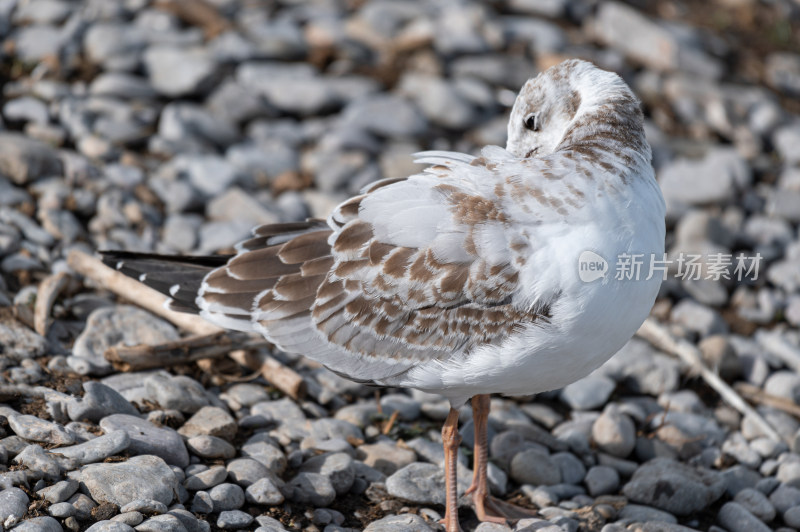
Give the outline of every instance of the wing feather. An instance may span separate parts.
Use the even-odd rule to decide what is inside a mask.
[[[519,287],[512,243],[514,239],[497,185],[501,174],[480,158],[451,152],[422,152],[417,160],[434,165],[423,173],[401,180],[382,180],[363,189],[362,194],[339,205],[325,225],[319,221],[261,226],[253,231],[253,237],[237,246],[238,254],[225,265],[207,275],[197,302],[206,317],[222,314],[224,319],[247,314],[253,328],[287,351],[298,351],[355,380],[383,383],[421,363],[453,356],[482,344],[499,342],[522,324],[542,319],[547,313],[517,309],[512,302]],[[508,158],[503,149],[493,155]]]

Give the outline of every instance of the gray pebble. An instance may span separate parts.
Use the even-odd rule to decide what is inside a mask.
[[[622,458],[628,456],[633,449],[636,443],[635,427],[633,423],[627,415],[615,411],[607,410],[596,420],[592,426],[592,438],[600,449],[609,454]]]
[[[47,124],[49,120],[49,114],[46,105],[40,100],[30,97],[21,97],[8,101],[3,107],[3,116],[10,121],[31,122],[39,124]]]
[[[586,474],[586,468],[580,460],[571,453],[567,452],[560,452],[550,456],[551,460],[557,464],[561,474],[561,482],[569,484],[579,484],[583,481]]]
[[[411,463],[415,462],[417,458],[416,454],[413,450],[401,447],[395,441],[380,441],[373,444],[365,444],[358,447],[357,452],[357,457],[365,464],[377,470],[386,475],[390,475],[399,469]]]
[[[219,395],[221,400],[228,402],[230,410],[238,410],[243,407],[249,407],[259,402],[268,400],[268,395],[264,387],[259,385],[247,383],[234,384],[223,393]]]
[[[75,442],[74,437],[59,424],[40,419],[32,415],[16,415],[8,417],[8,424],[12,431],[22,438],[27,440],[58,445],[69,445]]]
[[[84,396],[80,399],[76,399],[68,403],[67,408],[68,415],[73,421],[86,420],[96,423],[106,416],[113,414],[125,414],[139,416],[138,410],[115,390],[99,382],[93,381],[83,382]]]
[[[599,465],[591,467],[584,478],[584,482],[590,495],[594,497],[615,493],[619,486],[620,478],[618,473],[614,468],[603,465]]]
[[[214,502],[211,498],[209,493],[205,491],[199,491],[195,493],[192,501],[191,510],[193,513],[206,514],[211,513],[214,509]]]
[[[230,461],[226,467],[229,478],[237,484],[245,488],[267,475],[271,475],[271,471],[261,463],[254,459],[248,458],[242,458]]]
[[[212,459],[219,458],[227,459],[232,458],[236,455],[236,449],[229,443],[223,439],[212,436],[205,435],[201,435],[190,438],[186,441],[186,448],[194,454],[203,458],[208,458]]]
[[[415,462],[402,468],[387,478],[386,483],[386,489],[390,495],[413,503],[424,504],[444,504],[445,492],[445,484],[444,471],[436,465],[427,463]],[[470,479],[458,476],[458,490],[461,494],[468,488]]]
[[[744,466],[736,465],[720,473],[726,485],[726,491],[732,498],[740,491],[746,488],[754,488],[761,479],[761,475],[754,471]]]
[[[796,506],[786,510],[783,514],[783,519],[786,524],[790,527],[796,529],[800,528],[800,507]]]
[[[128,524],[116,521],[108,520],[103,520],[95,523],[85,530],[88,532],[133,532],[134,528]]]
[[[80,484],[75,480],[71,479],[67,479],[41,489],[36,492],[41,498],[52,504],[55,504],[63,502],[70,498],[77,490]]]
[[[193,142],[200,146],[225,147],[233,143],[239,135],[230,123],[219,116],[211,114],[208,110],[196,104],[179,101],[174,101],[165,106],[160,116],[158,133],[161,137],[173,142]],[[176,165],[179,161],[173,161]]]
[[[399,419],[407,421],[412,421],[418,418],[420,413],[420,403],[406,394],[388,394],[381,397],[380,403],[385,415],[389,416],[397,410]]]
[[[9,526],[19,520],[26,513],[29,500],[26,494],[20,488],[9,488],[0,491],[0,520],[5,526]]]
[[[222,408],[214,406],[205,406],[194,413],[178,431],[178,433],[188,438],[199,435],[209,435],[218,437],[229,441],[233,439],[237,430],[237,426],[235,420]]]
[[[186,489],[192,491],[207,490],[223,482],[227,478],[228,474],[226,467],[222,466],[213,466],[208,469],[187,477],[183,484]]]
[[[617,385],[612,379],[600,374],[593,374],[563,388],[560,395],[561,400],[574,409],[579,410],[593,410],[604,405]]]
[[[741,505],[735,502],[727,502],[720,510],[717,516],[717,522],[730,532],[768,532],[772,530]]]
[[[136,499],[124,505],[120,508],[120,512],[124,513],[127,512],[138,512],[147,515],[162,514],[167,512],[167,506],[162,502],[150,499]]]
[[[706,507],[721,497],[725,490],[725,483],[718,473],[700,468],[694,468],[679,462],[664,458],[659,458],[650,461],[638,468],[631,481],[624,486],[623,491],[626,497],[635,502],[651,505],[677,515],[686,515]]]
[[[434,529],[429,526],[425,520],[418,515],[409,514],[403,515],[391,515],[372,522],[364,530],[364,532],[432,532]]]
[[[728,328],[722,316],[716,311],[705,305],[693,301],[689,299],[682,299],[672,310],[671,317],[672,321],[681,325],[691,331],[695,331],[703,337],[719,334],[724,334],[728,332]]]
[[[105,429],[108,433],[92,439],[86,442],[72,446],[59,448],[53,452],[64,457],[70,463],[81,465],[98,462],[123,451],[129,447],[131,443],[131,439],[125,430],[119,430]]]
[[[316,473],[328,477],[337,494],[342,495],[349,491],[353,483],[355,476],[352,457],[345,453],[327,453],[309,458],[300,468],[300,472]]]
[[[34,517],[23,521],[13,529],[20,532],[62,532],[61,526],[57,520],[52,517],[44,516],[39,517]]]
[[[75,509],[73,505],[69,503],[65,502],[61,502],[49,506],[47,510],[50,515],[56,518],[64,519],[71,516],[75,514]]]
[[[775,518],[776,513],[775,508],[763,492],[751,488],[746,488],[737,493],[733,501],[739,504],[762,521],[769,522]]]
[[[209,523],[206,521],[201,520],[196,517],[190,512],[184,509],[174,507],[167,513],[177,518],[187,530],[187,532],[210,532],[211,527]]]
[[[287,482],[286,487],[287,493],[291,493],[291,499],[301,504],[311,504],[317,507],[325,507],[331,504],[336,498],[336,492],[329,478],[318,473],[302,472],[297,475]]]
[[[44,176],[62,174],[62,165],[55,150],[46,143],[25,137],[19,133],[0,133],[0,142],[4,147],[0,159],[0,173],[10,178],[14,183],[22,185]]]
[[[219,516],[216,523],[219,528],[226,529],[240,529],[245,528],[253,522],[253,517],[248,513],[238,510],[231,510],[227,511],[222,511]]]
[[[163,95],[171,97],[188,95],[200,91],[215,73],[216,65],[208,52],[201,48],[182,48],[163,46],[156,46],[148,48],[144,55],[144,62],[152,86]]]
[[[412,138],[424,132],[427,126],[427,122],[416,106],[407,99],[401,96],[392,94],[381,94],[362,99],[354,100],[345,110],[342,115],[342,119],[345,124],[361,128],[381,137],[398,138]],[[394,120],[384,120],[385,116],[392,116]]]
[[[344,406],[337,411],[334,418],[346,421],[362,429],[373,422],[378,417],[378,410],[373,401],[366,403],[359,403]]]
[[[113,517],[111,521],[127,525],[132,527],[138,525],[144,520],[144,516],[138,512],[124,512],[126,513],[121,513]]]
[[[172,376],[160,374],[153,374],[146,378],[144,382],[145,390],[151,399],[165,409],[173,409],[185,413],[193,413],[210,403],[205,390],[200,383],[188,376]]]
[[[245,502],[244,490],[239,485],[228,483],[224,483],[213,487],[208,493],[213,502],[214,512],[239,509]]]
[[[163,458],[167,463],[181,467],[185,467],[189,462],[189,457],[182,438],[174,430],[167,427],[157,427],[148,421],[138,417],[122,414],[115,414],[103,418],[99,424],[106,432],[121,430],[126,432],[130,439],[129,451],[133,454],[138,455],[152,454]]]
[[[268,477],[264,477],[246,487],[245,494],[246,500],[252,503],[270,506],[278,505],[284,503],[284,496],[276,482],[272,479]]]
[[[70,498],[67,502],[71,503],[75,509],[76,513],[75,517],[82,520],[90,519],[92,510],[98,506],[98,504],[88,496],[82,493],[77,493]]]
[[[284,112],[306,116],[316,114],[324,110],[334,108],[339,102],[338,96],[324,80],[316,75],[315,69],[308,64],[252,63],[244,63],[237,68],[237,79],[243,86],[260,94],[272,105]]]
[[[787,461],[780,464],[777,471],[776,478],[785,485],[797,488],[800,488],[800,462],[796,461]]]
[[[748,186],[752,178],[750,168],[741,156],[737,154],[735,150],[728,148],[715,148],[709,152],[703,160],[699,161],[680,159],[670,163],[660,171],[659,182],[666,197],[695,205],[719,202],[726,202],[732,199],[736,193],[737,189]],[[715,177],[693,187],[685,179],[696,172],[701,172]]]
[[[263,433],[259,434],[257,433],[246,441],[240,448],[241,455],[255,459],[261,463],[274,473],[279,474],[283,473],[287,466],[287,459],[283,452],[268,435]]]
[[[110,370],[110,364],[106,361],[104,354],[107,349],[120,344],[127,345],[135,345],[146,344],[154,345],[178,339],[178,334],[174,327],[165,321],[156,317],[151,314],[132,306],[101,307],[90,314],[85,328],[75,341],[73,352],[76,357],[89,361],[94,368]]]
[[[144,521],[135,528],[138,532],[188,532],[179,519],[173,515],[167,514],[152,517]]]
[[[14,463],[21,465],[28,469],[35,478],[43,478],[50,481],[54,481],[60,478],[62,471],[61,465],[50,455],[44,451],[41,446],[33,444],[28,446],[19,453],[14,459]]]
[[[620,510],[617,516],[620,522],[655,522],[673,524],[677,524],[677,518],[672,514],[652,507],[629,503]]]
[[[132,457],[128,461],[120,463],[108,463],[87,465],[81,471],[81,481],[94,499],[100,501],[107,501],[122,506],[138,499],[152,499],[168,505],[172,502],[178,482],[171,468],[160,457],[149,455]]]
[[[784,485],[780,485],[769,496],[770,501],[775,507],[778,513],[783,513],[793,506],[800,506],[800,489]]]

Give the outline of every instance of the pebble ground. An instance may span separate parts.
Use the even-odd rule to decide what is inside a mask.
[[[325,216],[335,204],[372,180],[413,173],[412,153],[426,148],[475,152],[482,144],[504,144],[508,107],[525,79],[566,58],[581,57],[622,74],[642,100],[657,174],[668,204],[668,251],[674,260],[682,253],[703,254],[703,277],[714,254],[762,256],[757,279],[708,279],[680,279],[675,262],[652,313],[674,334],[699,346],[707,363],[747,399],[781,436],[774,442],[747,416],[742,417],[675,358],[635,338],[596,373],[566,388],[526,399],[492,399],[490,483],[496,496],[539,511],[539,517],[507,526],[479,524],[466,506],[460,511],[464,531],[800,531],[800,123],[800,5],[789,0],[638,1],[629,3],[577,0],[308,1],[0,0],[0,116],[0,529],[20,531],[207,531],[211,530],[421,532],[437,530],[444,496],[439,429],[449,406],[443,399],[410,390],[373,390],[344,380],[298,357],[273,353],[305,378],[310,395],[295,402],[230,361],[218,360],[207,372],[193,366],[129,373],[114,371],[102,355],[109,346],[172,341],[186,332],[109,294],[70,270],[65,258],[71,250],[121,249],[175,253],[208,253],[227,250],[256,224]],[[44,336],[33,331],[32,309],[42,280],[61,271],[68,276]],[[462,412],[462,489],[470,479],[472,437],[469,407]]]

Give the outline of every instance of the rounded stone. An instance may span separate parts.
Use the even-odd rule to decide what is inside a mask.
[[[548,455],[536,449],[527,449],[515,455],[511,461],[510,468],[510,475],[512,479],[521,484],[544,485],[554,485],[562,482],[561,471],[557,463]]]
[[[240,508],[244,505],[245,499],[244,491],[239,485],[228,483],[224,483],[213,487],[208,493],[213,503],[214,511],[219,512],[229,510],[235,510]]]
[[[592,427],[592,438],[600,449],[609,454],[622,458],[627,457],[633,450],[636,444],[636,437],[635,426],[631,420],[627,415],[611,411],[606,411],[597,418]]]
[[[590,495],[595,497],[614,493],[618,489],[620,480],[618,472],[612,467],[601,465],[591,467],[585,477],[584,482]]]

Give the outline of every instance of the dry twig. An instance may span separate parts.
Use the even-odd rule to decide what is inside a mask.
[[[782,439],[774,428],[753,408],[723,380],[703,363],[700,351],[692,344],[671,334],[666,327],[650,316],[644,322],[636,334],[661,350],[679,357],[694,371],[702,377],[706,383],[720,395],[722,399],[743,414],[751,417],[765,435],[776,441],[782,441]]]
[[[98,259],[74,249],[68,256],[68,264],[76,271],[114,293],[149,311],[166,319],[181,328],[197,335],[220,335],[225,334],[224,330],[195,315],[177,312],[167,309],[164,304],[168,297],[108,267]],[[244,358],[236,354],[244,352],[236,350],[241,346],[232,345],[227,348],[234,351],[227,353],[231,358],[252,370],[259,370],[264,378],[278,389],[295,399],[300,398],[306,393],[305,384],[301,376],[272,357],[266,354],[248,352]]]
[[[172,366],[196,361],[202,359],[216,358],[229,354],[232,350],[241,349],[256,349],[269,346],[268,342],[243,333],[230,333],[221,332],[209,335],[200,335],[155,345],[121,346],[111,347],[104,352],[105,357],[117,370],[130,371]]]
[[[800,419],[800,405],[795,404],[792,400],[783,397],[777,396],[767,393],[758,387],[747,383],[739,382],[734,385],[734,389],[743,396],[753,402],[781,410],[799,419]]]

